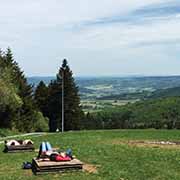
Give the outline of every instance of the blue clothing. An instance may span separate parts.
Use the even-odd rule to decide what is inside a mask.
[[[38,157],[39,157],[44,153],[48,151],[51,151],[52,149],[52,147],[50,143],[48,142],[43,142],[40,144],[39,153]]]

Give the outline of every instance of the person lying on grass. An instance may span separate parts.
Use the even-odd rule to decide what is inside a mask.
[[[61,152],[53,151],[51,144],[48,142],[42,142],[39,149],[38,159],[46,159],[46,158],[52,161],[71,161],[73,159],[72,155],[72,151],[73,150],[69,149],[65,152]]]

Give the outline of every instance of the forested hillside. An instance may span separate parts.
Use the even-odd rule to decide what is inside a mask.
[[[66,130],[75,130],[80,129],[80,122],[82,117],[84,117],[83,112],[80,105],[80,100],[78,92],[78,88],[75,83],[70,69],[66,60],[64,59],[61,67],[60,67],[55,80],[54,78],[47,86],[42,80],[36,88],[29,84],[23,72],[19,67],[17,63],[13,58],[10,48],[9,48],[4,52],[0,52],[0,128],[5,128],[19,131],[23,132],[44,131],[56,131],[57,129],[61,130],[62,114],[62,84],[63,82],[64,95],[64,99],[65,103],[63,108],[64,112],[64,119],[65,117],[64,128]]]
[[[168,129],[180,129],[180,97],[172,97],[170,98],[164,98],[153,100],[146,100],[137,102],[132,104],[128,104],[123,106],[112,108],[105,109],[99,112],[91,113],[87,113],[85,122],[83,123],[84,125],[83,129],[116,129],[121,128],[125,129],[130,128],[145,128]]]
[[[116,84],[119,82],[117,78],[113,78],[113,84],[108,84],[111,82],[109,78],[101,80],[96,79],[93,83],[91,78],[82,81],[82,79],[75,79],[66,59],[64,59],[55,78],[50,81],[50,76],[47,82],[40,81],[35,87],[29,84],[23,72],[19,67],[17,63],[13,58],[12,51],[8,48],[6,52],[0,52],[0,128],[7,128],[12,130],[16,130],[24,132],[41,131],[55,131],[62,128],[62,109],[64,110],[64,126],[65,130],[94,129],[107,129],[130,128],[152,128],[163,129],[161,128],[171,129],[180,128],[180,87],[175,87],[175,81],[179,82],[179,77],[157,78],[144,78],[140,79],[136,78],[137,85],[133,89],[128,86],[133,84],[130,79],[121,80],[121,84]],[[88,103],[83,105],[82,101],[80,101],[80,96],[83,100],[85,98],[93,98],[95,111],[82,111],[83,106],[89,107]],[[115,94],[104,96],[105,92],[110,92],[114,91],[116,85],[117,89]],[[64,108],[62,108],[62,88],[64,89]],[[103,90],[103,94],[97,94],[95,99],[92,93],[95,94]],[[118,105],[118,99],[128,101],[123,104],[121,101]],[[123,83],[124,85],[119,92],[119,94],[116,93]],[[80,88],[81,92],[75,82],[81,83]],[[130,90],[124,94],[126,88]],[[99,110],[95,110],[99,106],[101,106]],[[98,104],[101,100],[103,104]],[[163,90],[159,88],[163,86]],[[169,82],[173,80],[171,84]],[[149,84],[146,82],[152,82]]]
[[[180,87],[172,87],[174,88],[170,88],[158,90],[153,92],[148,98],[151,99],[158,98],[173,97],[178,97],[179,96],[180,98]]]
[[[40,130],[47,130],[48,128],[47,123],[47,119],[43,117],[42,113],[37,109],[33,98],[33,93],[32,86],[27,83],[27,80],[23,72],[19,67],[17,63],[13,58],[12,51],[8,48],[6,52],[1,52],[0,55],[0,126],[1,128],[5,128],[14,129],[20,131],[24,131],[28,132]]]
[[[36,104],[39,109],[43,114],[44,116],[49,118],[49,130],[53,132],[57,130],[57,129],[61,130],[62,128],[62,110],[64,111],[63,115],[64,119],[64,130],[78,130],[82,127],[80,123],[84,115],[80,105],[80,99],[79,95],[78,88],[75,83],[73,76],[73,74],[70,68],[66,59],[64,59],[61,67],[60,67],[55,79],[51,80],[51,82],[50,83],[46,85],[43,81],[40,82],[37,87],[34,94]],[[62,99],[63,98],[64,103],[62,106]],[[63,96],[62,98],[62,94],[63,92]]]

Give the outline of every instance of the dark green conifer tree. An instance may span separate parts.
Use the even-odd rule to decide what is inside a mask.
[[[60,122],[61,124],[61,110],[62,106],[61,101],[62,100],[61,97],[62,93],[61,82],[56,80],[52,81],[51,81],[48,87],[48,110],[49,126],[49,130],[52,132],[56,131],[57,127],[59,130],[61,127]]]
[[[35,91],[34,96],[35,101],[38,108],[43,114],[43,115],[47,117],[48,115],[48,105],[47,107],[48,99],[48,88],[44,82],[42,81],[41,80],[37,87]]]
[[[23,102],[23,104],[21,108],[19,109],[17,109],[16,115],[13,120],[15,121],[11,124],[16,127],[12,127],[15,128],[19,129],[23,131],[29,130],[30,132],[32,129],[32,125],[33,121],[31,117],[29,117],[33,114],[34,106],[35,108],[34,103],[32,97],[32,93],[33,91],[31,85],[28,84],[23,72],[21,70],[18,65],[16,61],[14,61],[12,53],[10,48],[8,48],[6,53],[5,54],[5,61],[6,67],[10,68],[11,69],[12,77],[13,77],[12,81],[16,86],[18,90],[17,94],[19,95]]]
[[[0,127],[7,128],[12,128],[14,119],[17,115],[16,110],[21,107],[22,103],[21,98],[18,96],[17,91],[16,85],[14,81],[14,77],[12,65],[13,60],[12,55],[10,49],[8,49],[6,53],[1,52],[0,55],[0,121]],[[11,55],[11,58],[9,58],[9,55]]]
[[[37,119],[38,113],[37,108],[36,108],[34,99],[33,98],[33,87],[29,84],[28,83],[23,71],[22,72],[16,61],[14,61],[12,53],[10,48],[8,48],[6,53],[5,54],[5,65],[10,69],[11,69],[12,78],[12,82],[16,87],[17,91],[17,95],[21,98],[22,102],[22,106],[20,108],[16,109],[16,112],[15,112],[11,123],[12,127],[10,128],[15,128],[21,131],[35,131],[34,126],[37,122],[38,118]]]
[[[73,74],[69,67],[68,63],[66,59],[64,59],[62,65],[62,66],[59,71],[58,76],[62,77],[61,78],[61,82],[63,79],[64,83],[64,129],[67,130],[76,130],[80,129],[80,121],[82,117],[83,113],[80,104],[80,98],[78,92],[78,88],[75,83],[75,81],[73,77]]]
[[[62,65],[59,70],[56,80],[50,83],[49,88],[49,99],[48,101],[49,103],[48,107],[49,111],[49,117],[50,121],[49,123],[50,127],[50,131],[54,131],[58,128],[59,129],[61,129],[62,117],[61,115],[62,111],[62,79],[64,82],[64,130],[76,130],[80,129],[80,121],[83,115],[83,112],[80,105],[80,98],[78,92],[78,87],[76,86],[72,71],[70,69],[68,63],[66,59],[64,59]]]

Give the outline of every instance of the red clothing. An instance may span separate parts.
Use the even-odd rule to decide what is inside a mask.
[[[67,156],[65,157],[60,156],[62,155],[57,155],[55,158],[55,161],[70,161],[71,159],[71,158]]]

